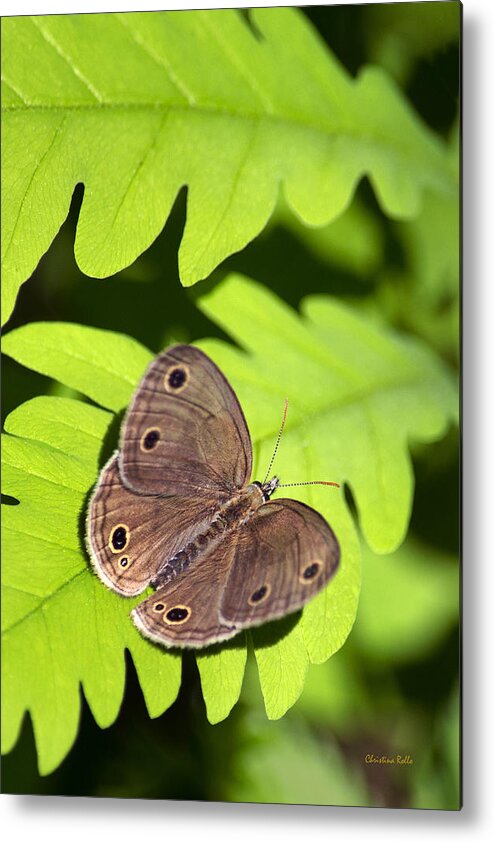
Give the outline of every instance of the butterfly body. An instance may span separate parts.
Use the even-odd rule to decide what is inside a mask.
[[[151,585],[157,589],[132,611],[132,619],[139,630],[150,639],[168,647],[201,647],[233,637],[242,629],[261,624],[300,609],[327,584],[337,569],[340,554],[337,539],[326,521],[313,509],[292,499],[270,499],[280,482],[276,477],[264,483],[251,482],[252,446],[243,412],[233,390],[211,359],[193,346],[180,345],[163,352],[151,364],[136,391],[123,424],[119,450],[103,469],[88,509],[87,542],[94,569],[106,585],[123,596],[135,596]]]
[[[159,568],[155,577],[151,582],[152,587],[157,588],[166,584],[178,575],[184,572],[201,554],[205,554],[211,550],[213,546],[225,539],[228,533],[237,529],[251,517],[266,500],[261,484],[253,483],[239,490],[237,494],[221,506],[213,516],[210,526],[192,540]]]

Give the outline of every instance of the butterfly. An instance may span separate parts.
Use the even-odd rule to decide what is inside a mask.
[[[329,582],[339,566],[340,550],[336,536],[324,518],[312,508],[293,499],[270,499],[281,483],[277,477],[251,483],[252,445],[245,417],[233,389],[215,363],[202,351],[190,345],[176,345],[161,353],[148,368],[134,394],[122,424],[120,446],[102,470],[89,506],[87,518],[87,543],[94,569],[104,584],[121,596],[132,597],[152,586],[155,590],[130,613],[134,623],[144,636],[167,647],[202,647],[231,638],[243,629],[259,625],[299,610]]]

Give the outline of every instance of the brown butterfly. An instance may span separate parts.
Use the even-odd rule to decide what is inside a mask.
[[[139,594],[150,585],[156,590],[132,611],[133,622],[145,636],[168,647],[201,647],[233,637],[240,631],[299,610],[325,586],[338,568],[340,553],[338,541],[326,521],[312,508],[290,499],[269,500],[280,484],[278,478],[249,484],[252,465],[252,445],[247,425],[236,395],[219,369],[207,355],[193,346],[177,345],[160,354],[150,365],[134,395],[122,426],[120,447],[103,469],[89,506],[86,539],[96,573],[109,588],[127,597]]]

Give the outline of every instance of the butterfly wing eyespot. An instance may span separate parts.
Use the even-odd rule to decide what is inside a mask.
[[[121,553],[128,546],[130,538],[130,532],[129,528],[126,524],[120,523],[115,526],[111,530],[108,544],[111,552],[114,553]]]
[[[304,567],[299,577],[299,580],[303,586],[304,585],[312,584],[320,575],[323,569],[323,562],[319,560],[315,560],[310,563]]]
[[[271,591],[271,586],[266,583],[261,586],[254,591],[251,595],[248,600],[249,604],[254,606],[259,605],[264,602],[268,598]]]
[[[155,449],[159,443],[161,438],[161,431],[159,427],[148,427],[143,433],[140,440],[140,450],[144,453],[148,452]]]
[[[186,388],[190,379],[190,369],[186,364],[182,363],[180,364],[170,366],[163,379],[164,386],[167,392],[173,394],[178,394]]]
[[[163,617],[164,622],[169,624],[178,625],[189,621],[192,613],[189,606],[179,604],[171,607]]]

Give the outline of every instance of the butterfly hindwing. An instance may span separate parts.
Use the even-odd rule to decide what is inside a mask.
[[[236,552],[237,540],[235,533],[230,533],[222,541],[207,549],[200,558],[174,580],[162,587],[136,607],[132,613],[132,619],[141,633],[152,640],[168,647],[190,647],[199,648],[230,638],[236,634],[238,630],[234,623],[225,623],[220,617],[219,609],[224,587]]]
[[[90,505],[87,522],[87,541],[94,568],[101,579],[108,587],[125,596],[131,596],[142,592],[150,583],[161,565],[208,527],[218,502],[214,497],[189,497],[185,500],[181,498],[137,495],[124,485],[120,476],[117,456],[114,455],[103,469]]]
[[[241,629],[252,627],[289,614],[299,609],[327,584],[336,571],[339,561],[339,546],[334,534],[321,516],[309,507],[291,500],[281,500],[263,505],[249,521],[211,546],[174,580],[159,589],[131,612],[135,623],[144,635],[167,646],[199,648],[232,637]]]
[[[336,537],[327,523],[315,510],[304,504],[290,499],[281,499],[264,504],[239,530],[235,558],[230,571],[221,603],[220,616],[225,623],[232,623],[239,627],[250,627],[289,614],[301,608],[325,586],[335,573],[339,563],[340,551]]]

